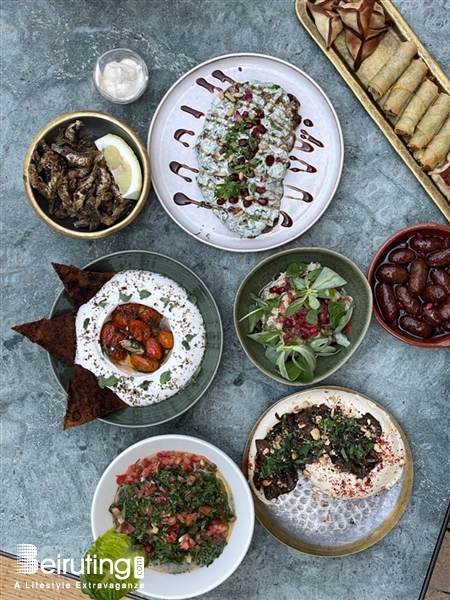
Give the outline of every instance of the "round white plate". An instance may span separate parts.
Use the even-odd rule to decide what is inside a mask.
[[[262,251],[277,247],[295,239],[309,229],[322,215],[333,198],[341,176],[344,150],[342,133],[335,110],[322,90],[311,78],[296,67],[280,59],[258,54],[233,54],[212,59],[194,68],[178,80],[168,91],[157,108],[149,130],[147,146],[152,166],[152,182],[159,200],[172,219],[189,234],[214,247],[237,252]],[[198,135],[203,129],[205,116],[218,92],[227,88],[232,81],[244,82],[256,80],[278,84],[300,100],[302,121],[297,130],[296,144],[291,153],[291,166],[286,175],[279,222],[272,230],[253,239],[241,238],[227,229],[214,215],[212,211],[201,206],[203,197],[196,183],[198,167],[194,146]]]
[[[142,440],[126,449],[110,463],[100,479],[94,495],[91,511],[91,523],[93,534],[95,539],[113,527],[113,521],[109,508],[117,491],[116,477],[137,461],[165,450],[193,453],[204,456],[216,465],[221,476],[225,480],[230,492],[232,505],[237,518],[232,527],[230,536],[222,554],[209,566],[178,574],[167,573],[146,567],[139,592],[144,598],[156,598],[170,600],[182,600],[204,594],[217,587],[233,574],[244,558],[252,540],[254,525],[254,506],[249,486],[242,472],[230,457],[217,447],[200,439],[183,435],[173,434],[158,436]]]

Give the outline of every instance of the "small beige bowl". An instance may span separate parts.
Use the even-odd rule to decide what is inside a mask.
[[[31,142],[25,157],[23,171],[23,178],[26,193],[31,206],[38,216],[50,227],[60,233],[74,238],[91,240],[106,237],[122,229],[131,223],[138,215],[142,209],[149,195],[151,184],[151,170],[149,158],[145,147],[136,132],[123,122],[112,115],[94,111],[79,111],[65,114],[56,118],[41,129]],[[81,120],[84,125],[81,131],[82,135],[92,135],[97,139],[109,133],[119,136],[132,148],[140,164],[142,172],[142,188],[138,198],[129,212],[117,222],[110,227],[102,226],[92,232],[87,228],[75,228],[73,218],[58,219],[49,213],[47,200],[31,186],[28,175],[30,163],[39,143],[43,138],[50,145],[60,130],[76,120]]]

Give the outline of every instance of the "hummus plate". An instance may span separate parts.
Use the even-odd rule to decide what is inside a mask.
[[[250,435],[244,454],[244,470],[254,496],[257,516],[266,529],[280,541],[297,550],[310,554],[324,556],[340,556],[357,552],[365,549],[377,542],[393,528],[405,510],[411,491],[413,479],[412,458],[408,443],[398,424],[388,412],[376,402],[354,391],[339,387],[330,386],[310,389],[289,396],[272,405],[257,422]],[[343,495],[336,494],[336,470],[313,463],[307,465],[308,479],[300,473],[296,487],[290,492],[278,497],[276,501],[268,502],[260,491],[253,486],[254,461],[256,454],[255,440],[264,438],[282,415],[309,406],[322,404],[341,408],[346,412],[362,415],[366,413],[372,414],[382,426],[383,436],[388,443],[389,451],[383,458],[383,468],[373,470],[373,481],[368,492]],[[348,486],[357,485],[356,477],[345,474],[343,478]]]

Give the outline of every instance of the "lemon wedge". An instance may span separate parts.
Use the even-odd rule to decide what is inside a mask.
[[[107,164],[112,173],[121,193],[122,197],[128,199],[138,199],[142,186],[142,174],[139,162],[135,154],[128,144],[119,136],[112,134],[108,134],[95,141],[95,145],[104,155]]]

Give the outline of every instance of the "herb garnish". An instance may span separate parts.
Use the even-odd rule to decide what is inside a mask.
[[[352,316],[354,303],[352,298],[346,296],[342,288],[347,282],[330,268],[310,264],[293,262],[288,267],[285,273],[266,286],[258,296],[251,294],[249,312],[240,321],[248,319],[249,329],[248,337],[266,346],[265,356],[270,361],[281,376],[290,381],[298,380],[304,383],[313,382],[317,356],[328,356],[339,351],[336,346],[348,346],[350,342],[344,332],[349,324]]]

